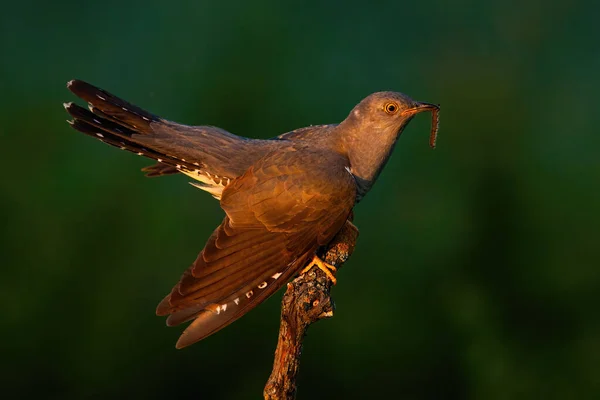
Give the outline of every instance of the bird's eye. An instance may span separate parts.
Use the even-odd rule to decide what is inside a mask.
[[[392,102],[388,103],[387,103],[384,108],[386,113],[391,114],[393,114],[397,112],[399,108],[399,107],[396,103]]]

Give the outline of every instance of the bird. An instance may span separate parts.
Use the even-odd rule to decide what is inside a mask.
[[[326,246],[352,217],[354,207],[370,190],[387,162],[400,135],[416,114],[431,111],[432,123],[429,144],[434,149],[439,123],[439,105],[415,101],[403,93],[388,91],[372,93],[359,102],[341,123],[304,127],[266,140],[241,137],[214,126],[188,126],[164,119],[82,80],[70,80],[66,86],[72,93],[87,103],[88,109],[71,102],[62,104],[73,119],[67,121],[76,130],[110,145],[155,160],[156,164],[141,169],[150,177],[183,174],[193,179],[192,185],[207,192],[217,199],[225,213],[222,223],[213,231],[199,255],[156,309],[157,316],[167,316],[166,325],[173,326],[191,321],[177,341],[176,348],[182,348],[202,340],[238,319],[267,299],[293,277],[314,267],[322,269],[335,285],[335,267],[324,262],[317,255],[318,250]]]

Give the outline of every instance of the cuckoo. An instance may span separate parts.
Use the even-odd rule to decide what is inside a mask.
[[[354,207],[372,187],[391,154],[399,135],[416,114],[426,111],[432,112],[432,125],[429,142],[434,148],[437,134],[439,105],[415,101],[399,92],[378,92],[365,97],[340,124],[319,125],[302,128],[265,140],[244,138],[213,126],[187,126],[161,118],[83,81],[73,80],[66,84],[69,90],[87,103],[88,109],[69,103],[63,104],[73,119],[68,121],[74,129],[108,144],[154,160],[156,164],[142,169],[148,177],[181,173],[191,178],[194,186],[207,192],[220,201],[225,217],[209,238],[196,259],[156,309],[157,316],[167,316],[167,326],[192,321],[179,338],[176,347],[181,348],[197,342],[233,322],[261,303],[295,275],[314,267],[321,268],[335,284],[334,267],[323,262],[317,255],[318,249],[328,244],[351,216]]]

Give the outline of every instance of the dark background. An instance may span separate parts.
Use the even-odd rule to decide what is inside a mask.
[[[82,398],[259,399],[271,368],[278,327],[280,293],[230,327],[183,351],[173,349],[181,328],[166,328],[153,309],[192,261],[223,214],[215,200],[189,185],[186,177],[147,179],[138,170],[152,162],[104,145],[70,129],[61,102],[75,100],[64,85],[72,77],[87,80],[163,117],[185,123],[216,125],[244,136],[266,138],[306,125],[341,121],[359,100],[375,90],[398,90],[420,100],[442,104],[438,150],[428,149],[429,116],[420,115],[408,127],[375,188],[355,210],[361,234],[356,252],[340,273],[334,294],[338,309],[333,319],[312,326],[304,346],[298,399],[600,399],[599,257],[600,221],[598,102],[600,59],[599,2],[570,1],[558,6],[546,1],[297,2],[215,2],[37,1],[3,2],[0,18],[0,169],[0,219],[1,389],[3,398],[78,399]]]

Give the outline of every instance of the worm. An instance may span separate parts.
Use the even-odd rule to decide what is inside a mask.
[[[431,111],[432,115],[432,123],[430,136],[429,140],[429,144],[432,149],[435,149],[436,145],[437,136],[439,127],[439,106],[435,108],[434,107]]]

